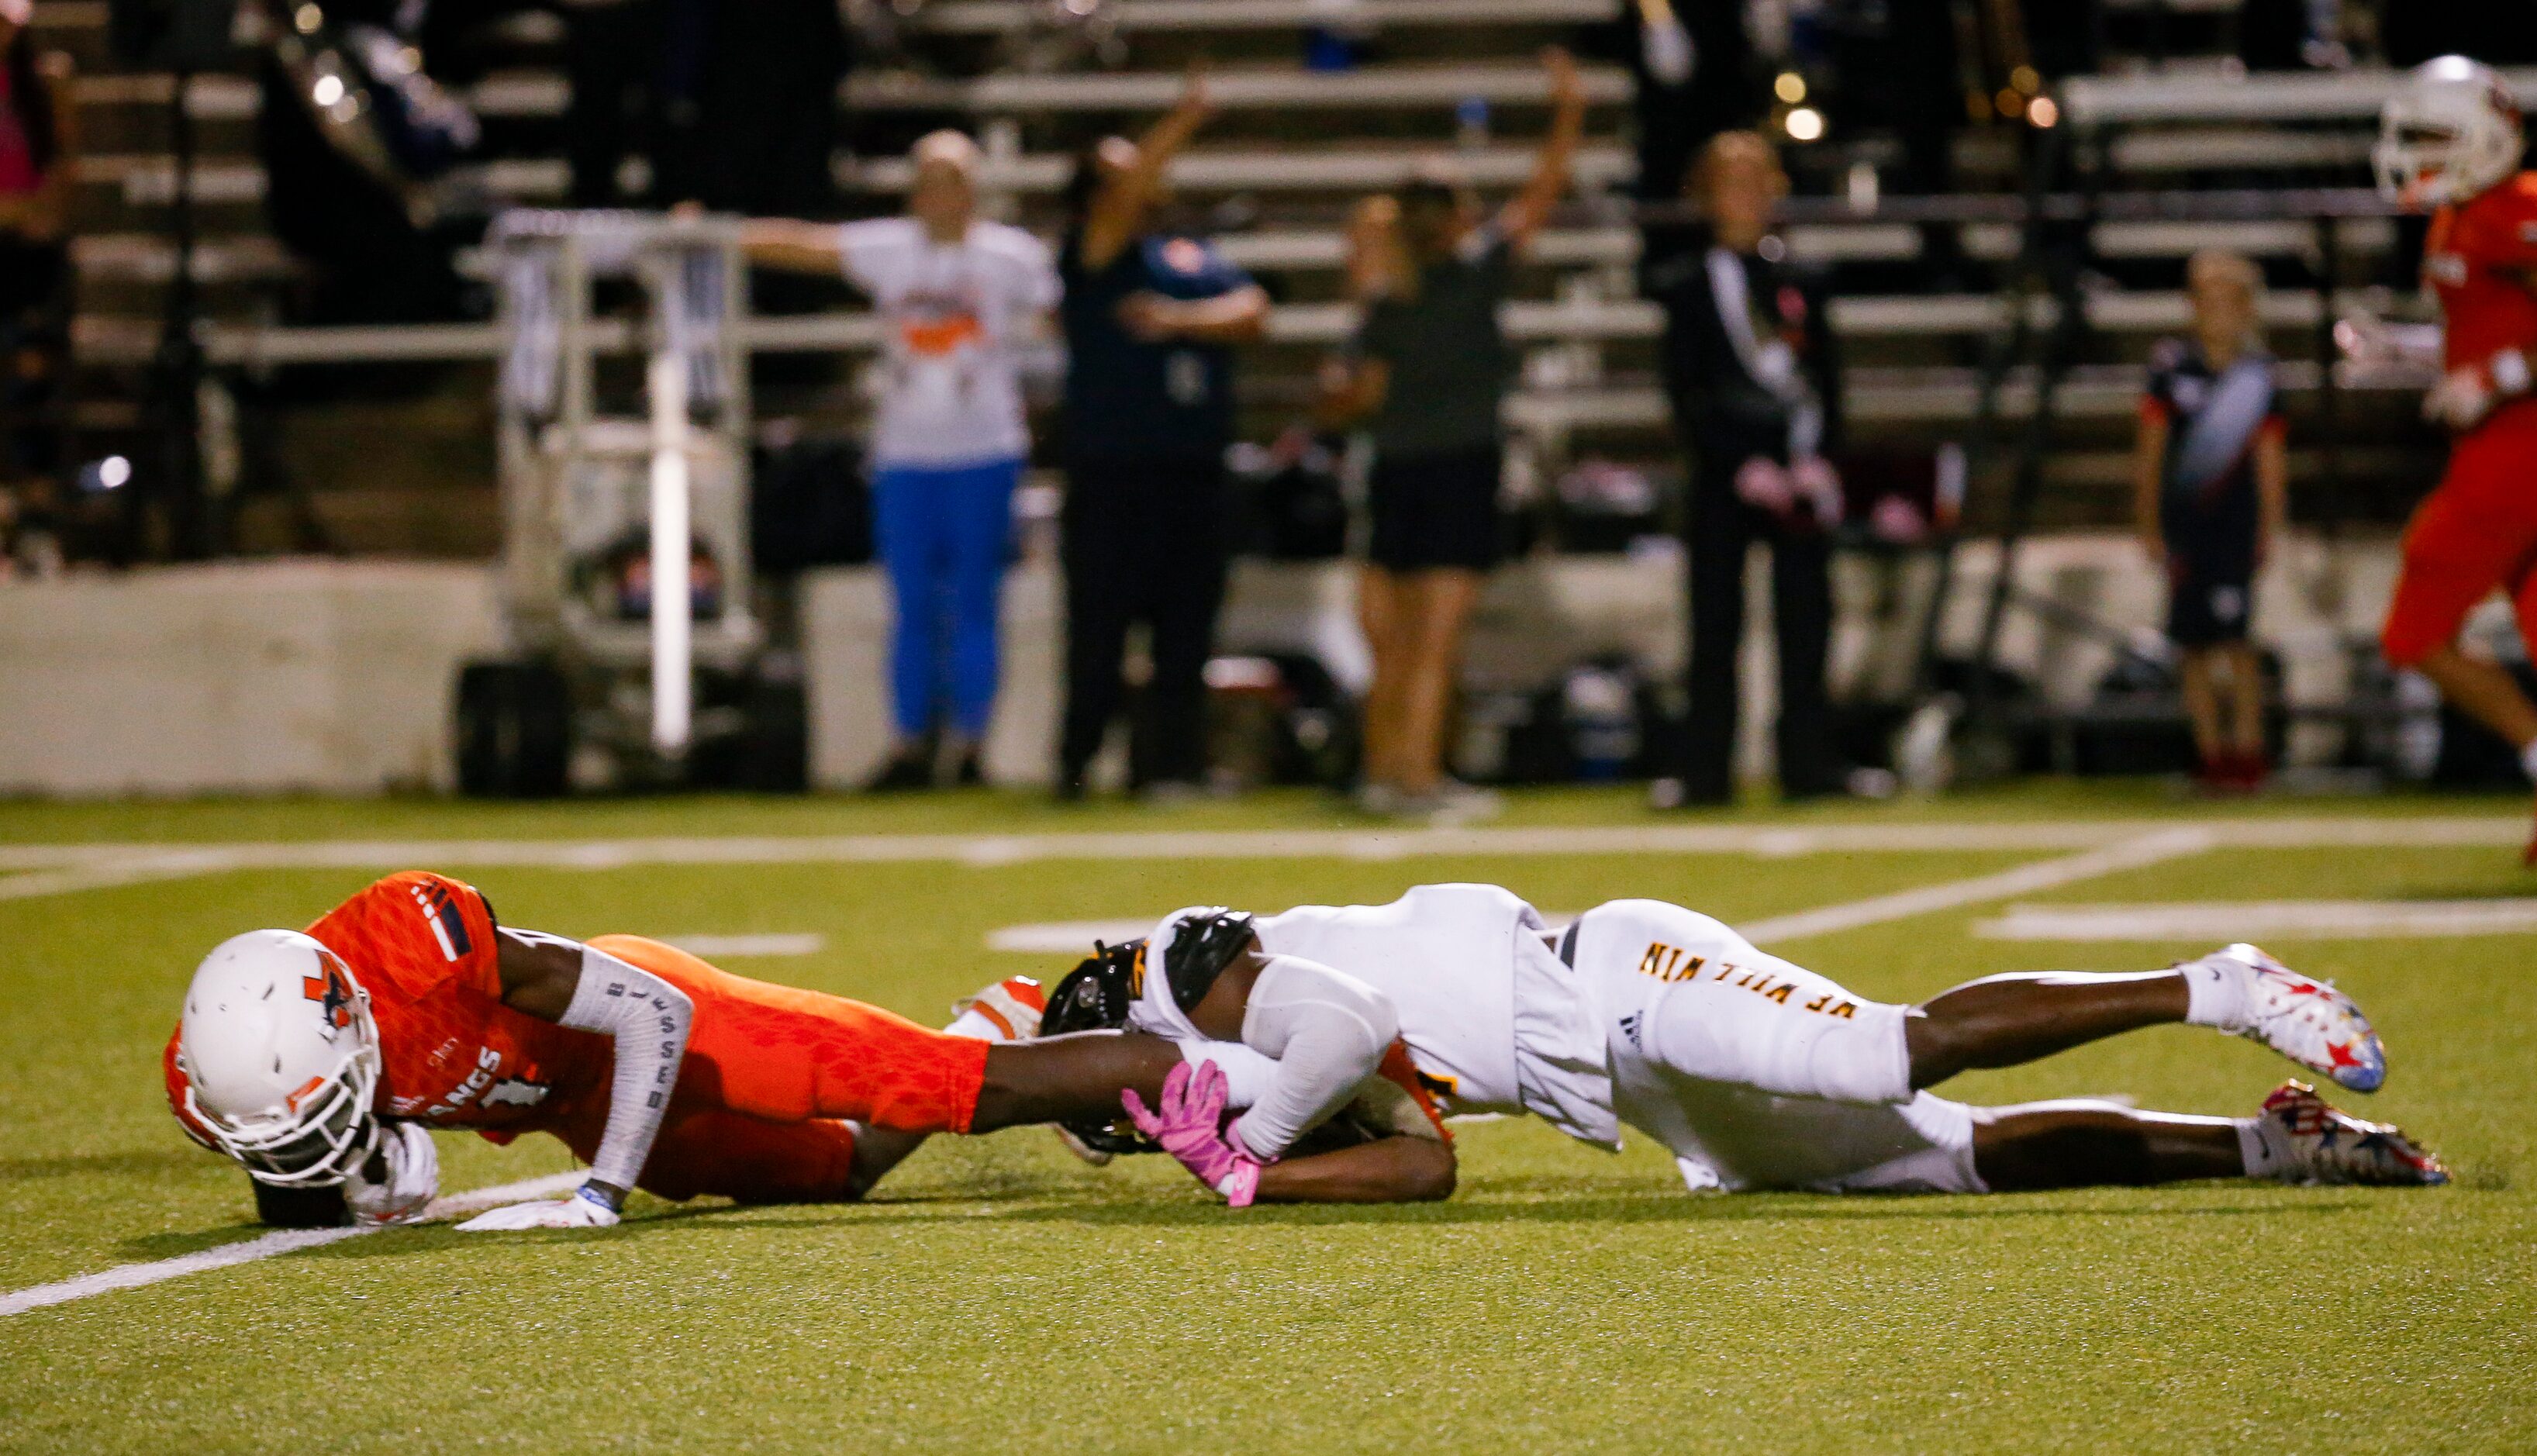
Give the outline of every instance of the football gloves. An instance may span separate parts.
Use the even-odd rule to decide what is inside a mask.
[[[1263,1164],[1228,1142],[1221,1129],[1228,1096],[1226,1076],[1212,1060],[1175,1065],[1167,1075],[1161,1094],[1161,1111],[1150,1110],[1135,1089],[1123,1091],[1122,1102],[1132,1122],[1211,1189],[1225,1197],[1229,1207],[1248,1207],[1255,1199]]]
[[[427,1130],[414,1122],[391,1122],[381,1128],[376,1154],[351,1171],[343,1186],[345,1201],[358,1225],[369,1227],[418,1223],[437,1191],[438,1170],[435,1146]],[[368,1174],[376,1167],[383,1176],[374,1182]]]
[[[502,1232],[548,1229],[592,1229],[613,1227],[619,1222],[619,1215],[587,1187],[564,1199],[527,1202],[495,1209],[457,1226],[460,1232]]]

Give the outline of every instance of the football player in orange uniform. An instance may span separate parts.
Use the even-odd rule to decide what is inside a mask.
[[[269,1222],[409,1221],[436,1192],[437,1167],[428,1128],[469,1128],[497,1143],[534,1131],[558,1136],[592,1171],[573,1197],[496,1209],[462,1228],[608,1227],[634,1186],[677,1200],[707,1193],[755,1202],[845,1200],[860,1196],[911,1141],[866,1131],[973,1133],[1115,1110],[1122,1088],[1158,1089],[1182,1053],[1160,1039],[1095,1033],[1007,1045],[935,1031],[858,1001],[733,977],[672,946],[626,934],[579,941],[498,925],[484,895],[456,880],[413,870],[378,880],[302,932],[254,930],[218,946],[197,970],[163,1059],[169,1102],[189,1135],[244,1165]],[[1037,1028],[1037,987],[1009,981],[983,992],[979,1012]]]
[[[2446,56],[2421,65],[2385,105],[2374,160],[2382,192],[2410,208],[2434,208],[2422,272],[2444,311],[2443,378],[2424,399],[2424,413],[2457,434],[2446,475],[2417,510],[2405,536],[2402,568],[2381,640],[2391,665],[2419,668],[2452,702],[2514,743],[2532,780],[2537,780],[2537,709],[2504,668],[2458,651],[2456,636],[2467,613],[2498,587],[2511,597],[2524,640],[2537,652],[2537,397],[2531,397],[2532,358],[2537,358],[2537,172],[2520,171],[2524,141],[2519,108],[2495,71],[2462,57]],[[2537,840],[2531,840],[2528,861],[2537,864]]]

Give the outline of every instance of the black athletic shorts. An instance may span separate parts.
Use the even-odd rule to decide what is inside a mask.
[[[1368,484],[1372,534],[1369,556],[1373,563],[1397,572],[1449,568],[1489,571],[1502,555],[1498,502],[1502,453],[1495,444],[1466,450],[1403,456],[1377,455]]]
[[[2178,561],[2172,569],[2167,636],[2179,648],[2193,649],[2246,641],[2252,609],[2251,571],[2243,563],[2192,562]]]

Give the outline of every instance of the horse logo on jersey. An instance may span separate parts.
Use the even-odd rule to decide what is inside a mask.
[[[302,977],[303,995],[305,999],[321,1003],[322,1034],[330,1044],[338,1032],[351,1027],[354,996],[347,967],[330,951],[321,950],[322,977]]]

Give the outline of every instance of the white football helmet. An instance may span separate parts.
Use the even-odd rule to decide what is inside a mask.
[[[2520,110],[2508,88],[2493,69],[2460,55],[2434,58],[2413,70],[2382,107],[2380,136],[2372,156],[2381,194],[2408,207],[2427,208],[2466,202],[2519,171],[2525,148]]]
[[[341,958],[306,933],[258,929],[225,941],[200,963],[187,992],[179,1037],[178,1065],[186,1080],[186,1110],[219,1149],[239,1162],[260,1181],[281,1186],[338,1185],[375,1150],[379,1125],[370,1112],[380,1074],[379,1041],[366,994]]]

